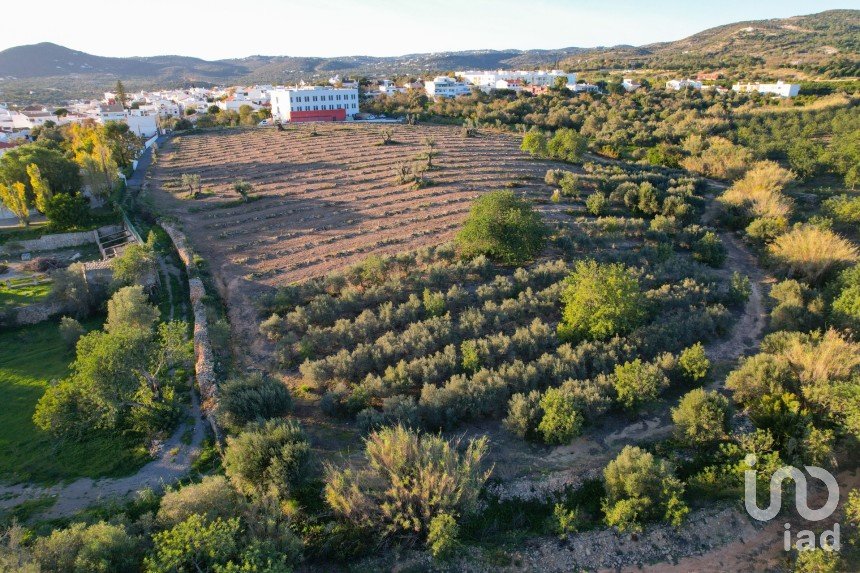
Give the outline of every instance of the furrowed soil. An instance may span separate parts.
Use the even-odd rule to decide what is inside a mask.
[[[548,163],[532,161],[519,150],[520,137],[487,131],[466,139],[456,127],[333,123],[289,126],[285,132],[269,129],[224,130],[175,137],[163,146],[149,186],[159,212],[177,217],[194,246],[213,271],[219,288],[228,300],[233,327],[246,343],[251,343],[257,332],[253,298],[268,288],[326,274],[374,254],[401,252],[450,240],[465,217],[474,198],[483,192],[507,187],[525,195],[547,194],[543,179]],[[420,189],[397,183],[395,171],[399,165],[424,164],[428,138],[436,142],[433,168],[424,173],[430,184]],[[195,200],[181,185],[182,174],[200,175],[202,192]],[[245,203],[232,186],[239,178],[252,184],[251,199]],[[392,130],[392,144],[382,145],[384,129]]]

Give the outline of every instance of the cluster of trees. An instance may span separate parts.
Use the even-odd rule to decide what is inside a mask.
[[[108,302],[108,311],[104,329],[82,334],[83,330],[73,319],[66,318],[61,327],[67,341],[75,341],[76,356],[71,366],[71,375],[49,387],[38,403],[33,419],[37,426],[57,436],[78,439],[85,437],[95,430],[130,430],[148,439],[169,429],[178,418],[180,399],[177,393],[184,385],[192,354],[186,324],[179,322],[159,322],[159,310],[150,303],[141,285],[121,287]]]
[[[119,170],[128,168],[142,147],[142,142],[124,123],[108,122],[104,125],[87,122],[82,124],[72,124],[59,128],[46,124],[33,130],[34,142],[14,148],[0,157],[0,201],[19,218],[22,224],[29,225],[30,210],[34,208],[46,216],[54,229],[61,231],[87,226],[89,217],[89,201],[80,193],[83,185],[95,196],[104,198],[119,187]]]

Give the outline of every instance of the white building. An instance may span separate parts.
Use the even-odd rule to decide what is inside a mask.
[[[428,96],[432,98],[440,97],[451,98],[464,95],[469,95],[471,92],[471,87],[468,83],[459,82],[447,76],[436,76],[434,80],[425,82],[424,87]]]
[[[600,90],[598,85],[594,84],[584,83],[576,83],[574,84],[568,84],[566,87],[575,93],[587,92],[585,93],[599,93]]]
[[[666,89],[669,90],[679,91],[684,90],[688,88],[698,90],[702,89],[702,82],[690,79],[674,79],[666,82]]]
[[[635,91],[637,89],[641,87],[641,84],[635,82],[629,78],[624,78],[621,85],[627,92]]]
[[[472,70],[455,72],[456,76],[468,83],[484,89],[513,89],[509,88],[497,88],[498,82],[520,82],[528,85],[554,87],[559,78],[563,78],[566,85],[575,84],[578,76],[574,73],[567,73],[560,70],[538,70],[534,71],[514,70],[497,70],[493,71],[483,70],[479,71]]]
[[[153,111],[142,109],[132,109],[127,112],[126,122],[129,126],[130,131],[139,136],[147,139],[158,133],[157,121],[158,113]]]
[[[385,80],[380,80],[378,88],[380,93],[389,96],[393,95],[397,93],[403,93],[407,91],[405,87],[398,87],[394,82],[390,80],[384,79]]]
[[[736,92],[744,93],[755,92],[763,94],[773,94],[782,97],[793,97],[797,96],[800,90],[800,85],[785,83],[780,79],[774,84],[748,83],[744,84],[740,83],[733,84],[732,89]]]
[[[359,97],[357,88],[337,88],[326,86],[298,86],[290,88],[274,89],[271,93],[271,108],[273,120],[296,122],[309,121],[341,121],[353,118],[359,111]]]
[[[118,121],[125,122],[127,116],[126,111],[121,105],[116,103],[112,104],[105,104],[103,103],[98,105],[96,112],[98,122],[103,124],[108,121]]]

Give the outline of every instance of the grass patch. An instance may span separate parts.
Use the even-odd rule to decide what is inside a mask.
[[[36,404],[50,382],[68,375],[68,365],[73,359],[73,352],[61,341],[56,321],[48,321],[36,325],[0,332],[0,407],[0,481],[12,482],[29,481],[46,484],[83,477],[120,476],[130,474],[148,460],[148,452],[131,437],[106,432],[94,434],[84,441],[59,441],[35,426],[32,417]],[[85,321],[85,327],[91,329],[100,327],[102,318]]]
[[[17,278],[4,281],[0,281],[0,312],[44,301],[50,293],[52,286],[51,281],[38,281],[35,285],[32,278]]]

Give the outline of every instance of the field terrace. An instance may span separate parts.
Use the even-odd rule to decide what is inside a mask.
[[[542,183],[547,164],[531,161],[519,149],[519,137],[487,131],[474,138],[463,138],[456,127],[392,125],[394,144],[381,146],[383,125],[318,124],[290,126],[286,132],[269,129],[226,131],[178,137],[164,148],[154,178],[159,203],[180,219],[196,248],[220,274],[226,284],[239,276],[262,285],[280,285],[323,274],[358,261],[372,253],[403,251],[452,239],[478,193],[504,187],[514,187],[530,196],[547,198],[548,188]],[[432,184],[420,189],[396,183],[395,170],[400,163],[410,164],[425,152],[427,137],[436,141],[434,168],[425,174]],[[178,183],[183,173],[200,174],[204,197],[192,201]],[[240,178],[252,184],[255,200],[243,204],[232,186]]]

